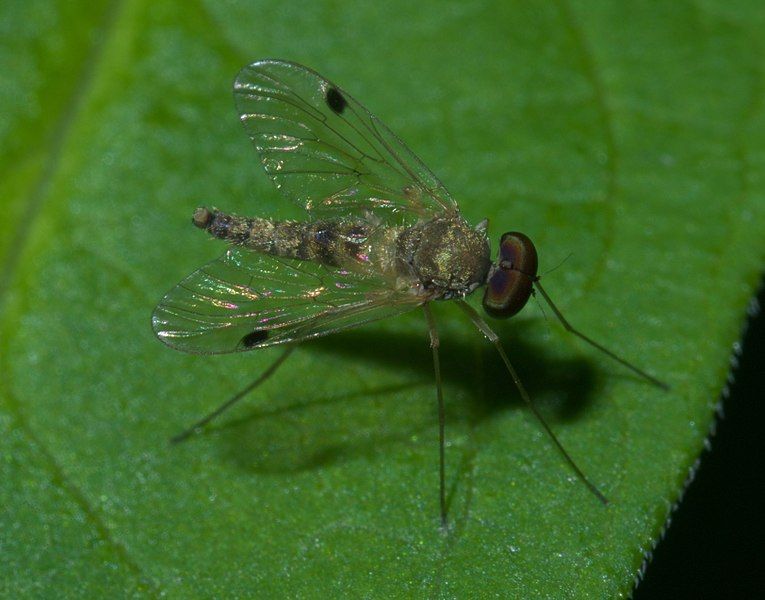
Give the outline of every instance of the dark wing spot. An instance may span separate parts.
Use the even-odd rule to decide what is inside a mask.
[[[347,106],[347,101],[338,89],[333,87],[329,87],[326,93],[326,101],[331,110],[337,114],[341,114]]]
[[[255,330],[243,336],[239,343],[244,347],[248,348],[252,347],[261,342],[266,340],[269,334],[267,330]]]

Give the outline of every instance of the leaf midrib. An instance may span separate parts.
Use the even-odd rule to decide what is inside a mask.
[[[87,108],[92,102],[100,79],[110,73],[106,65],[109,46],[116,37],[115,33],[130,2],[122,0],[114,0],[106,11],[77,77],[72,93],[47,139],[49,147],[46,158],[36,181],[30,187],[25,200],[21,220],[15,228],[9,251],[0,264],[0,311],[3,317],[0,323],[0,370],[7,375],[0,379],[0,391],[16,429],[22,433],[43,458],[42,467],[48,471],[51,484],[62,490],[83,513],[95,534],[113,554],[115,561],[123,565],[136,579],[139,589],[156,598],[165,594],[159,585],[144,574],[140,565],[131,557],[126,548],[112,537],[109,529],[83,491],[68,478],[65,471],[42,441],[34,432],[24,415],[19,402],[14,396],[8,375],[11,371],[7,362],[14,325],[18,323],[18,310],[11,302],[11,290],[20,277],[18,273],[25,257],[29,254],[34,228],[39,225],[52,196],[53,183],[58,179],[67,149],[73,141],[79,124],[87,114]]]

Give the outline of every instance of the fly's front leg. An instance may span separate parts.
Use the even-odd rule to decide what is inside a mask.
[[[556,436],[547,422],[534,404],[511,363],[498,336],[472,307],[463,300],[458,300],[457,303],[468,316],[479,331],[494,345],[523,400],[535,416],[570,466],[580,479],[598,499],[605,505],[609,503],[608,499],[589,479],[576,463]]]
[[[572,326],[560,311],[542,286],[537,278],[534,282],[535,287],[541,294],[554,313],[565,329],[627,368],[639,376],[656,386],[666,391],[670,389],[669,385],[646,372],[589,337]]]

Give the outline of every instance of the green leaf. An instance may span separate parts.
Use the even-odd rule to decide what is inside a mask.
[[[761,38],[765,17],[760,2],[552,3],[386,2],[360,6],[332,3],[88,3],[37,1],[4,7],[0,52],[0,170],[0,453],[2,596],[342,597],[610,597],[627,595],[704,445],[765,256],[765,154]],[[570,336],[534,302],[515,320],[495,324],[523,381],[569,452],[612,501],[604,508],[580,483],[522,403],[492,349],[449,302],[434,307],[441,332],[447,419],[448,536],[438,528],[438,465],[435,393],[424,319],[417,313],[305,345],[252,397],[185,444],[170,446],[168,439],[263,372],[279,350],[207,358],[174,353],[154,339],[148,319],[165,290],[223,249],[188,224],[193,208],[203,203],[246,214],[296,216],[269,185],[234,114],[229,85],[240,66],[267,55],[301,61],[341,84],[396,131],[446,183],[472,223],[489,216],[493,239],[506,230],[523,230],[536,241],[548,292],[572,324],[673,386],[663,393]]]

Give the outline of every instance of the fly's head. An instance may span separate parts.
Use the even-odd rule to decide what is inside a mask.
[[[497,260],[490,268],[486,282],[487,286],[484,294],[483,303],[484,310],[491,316],[495,318],[508,318],[516,314],[524,307],[532,293],[534,283],[537,279],[538,259],[534,244],[525,234],[517,232],[507,232],[501,236]]]

